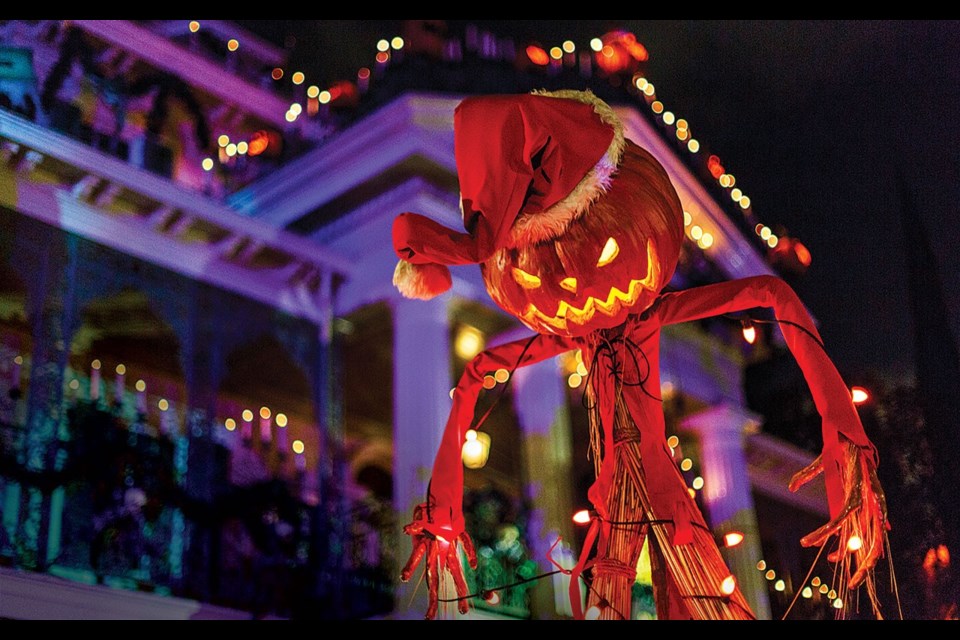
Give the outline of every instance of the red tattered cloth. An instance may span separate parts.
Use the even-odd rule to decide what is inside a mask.
[[[659,333],[662,326],[762,307],[772,308],[786,342],[803,373],[822,421],[824,475],[831,518],[837,518],[845,500],[840,471],[843,453],[839,433],[869,453],[869,460],[876,467],[877,453],[866,435],[847,387],[824,349],[815,325],[794,291],[781,279],[771,276],[758,276],[662,294],[647,312],[628,318],[623,333],[637,343],[649,363],[647,387],[659,391]],[[543,334],[497,346],[482,352],[467,366],[453,394],[453,404],[434,464],[423,528],[433,534],[453,541],[464,529],[461,449],[465,435],[473,422],[476,403],[485,374],[535,363],[575,348],[584,349],[584,360],[590,362],[598,343],[594,334],[578,339]],[[662,405],[638,389],[623,387],[622,393],[631,417],[642,433],[641,443],[644,469],[651,506],[657,517],[673,520],[672,544],[691,544],[695,505],[680,482],[665,439]],[[613,452],[613,422],[615,378],[600,364],[594,374],[603,431],[604,452]],[[600,517],[589,534],[590,542],[598,533],[596,525],[605,518],[608,495],[614,490],[612,456],[606,453],[597,478],[587,494]],[[572,574],[571,586],[574,611],[579,614],[578,577],[586,565],[587,546]]]

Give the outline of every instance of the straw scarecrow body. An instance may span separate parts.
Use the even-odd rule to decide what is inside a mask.
[[[804,373],[823,422],[823,455],[793,478],[791,490],[824,473],[832,520],[800,541],[807,546],[822,546],[835,536],[839,544],[831,556],[842,570],[841,594],[865,583],[875,606],[872,570],[883,549],[887,512],[876,474],[877,454],[865,434],[847,388],[825,351],[813,322],[789,285],[774,276],[761,276],[664,293],[678,261],[684,230],[680,201],[663,167],[646,151],[624,137],[620,121],[610,107],[589,92],[563,91],[466,98],[455,113],[455,149],[465,233],[452,230],[416,213],[403,213],[394,220],[393,243],[399,259],[393,282],[406,297],[428,299],[451,287],[448,265],[479,264],[489,294],[497,304],[536,332],[533,337],[487,349],[469,363],[453,393],[453,404],[435,462],[427,496],[405,528],[415,546],[400,578],[406,582],[424,558],[430,598],[426,618],[437,615],[439,582],[445,571],[453,577],[462,613],[469,609],[460,552],[475,569],[477,559],[462,515],[463,473],[460,453],[485,375],[501,368],[514,369],[578,349],[589,366],[586,388],[597,477],[587,494],[596,512],[571,583],[571,603],[576,618],[584,617],[578,577],[589,578],[588,608],[595,606],[601,618],[629,618],[631,589],[644,540],[649,540],[658,619],[750,619],[755,616],[728,571],[710,531],[688,491],[666,443],[659,374],[660,330],[667,325],[762,307],[772,308],[788,345]],[[863,542],[859,549],[848,552],[846,542],[855,535]]]

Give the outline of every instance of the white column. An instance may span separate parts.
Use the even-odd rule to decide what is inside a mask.
[[[408,584],[399,583],[399,574],[412,549],[410,538],[402,532],[402,526],[411,520],[414,506],[424,501],[433,463],[450,410],[451,365],[447,295],[426,301],[397,298],[392,304],[394,333],[393,418],[393,505],[398,518],[396,556],[399,565],[394,572],[398,579],[395,618],[422,618],[427,610],[426,581],[421,581],[423,563],[418,568]]]
[[[747,432],[755,430],[759,424],[759,417],[743,408],[729,404],[719,404],[684,418],[681,427],[698,435],[700,446],[700,471],[704,481],[702,493],[709,523],[716,534],[721,535],[729,531],[741,531],[744,535],[743,543],[731,548],[721,547],[722,554],[758,619],[770,619],[771,615],[766,580],[755,564],[762,558],[762,549],[744,447],[744,437]]]
[[[559,359],[553,358],[542,362],[518,369],[510,383],[513,389],[514,407],[522,433],[526,485],[523,490],[531,508],[529,515],[529,538],[531,555],[539,566],[539,574],[555,569],[548,559],[549,550],[560,536],[567,545],[574,545],[572,519],[573,511],[572,486],[573,471],[572,458],[572,434],[564,381],[561,375]],[[533,617],[541,619],[558,617],[555,595],[567,597],[566,589],[562,594],[554,594],[555,580],[541,580],[531,592]]]

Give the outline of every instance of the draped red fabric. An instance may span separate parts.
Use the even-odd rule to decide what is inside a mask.
[[[689,498],[666,443],[664,419],[659,396],[659,339],[662,326],[763,307],[772,308],[787,345],[802,371],[822,419],[824,474],[831,516],[838,516],[845,497],[839,470],[842,454],[839,433],[866,451],[871,462],[877,464],[876,450],[866,435],[846,384],[823,348],[822,340],[809,314],[791,287],[774,276],[758,276],[662,294],[650,309],[627,320],[615,345],[601,341],[599,332],[578,339],[541,334],[488,349],[468,364],[453,394],[453,404],[435,460],[423,528],[450,541],[465,529],[462,511],[463,469],[460,455],[465,433],[471,427],[484,374],[531,364],[575,348],[582,349],[584,362],[592,362],[591,378],[595,388],[603,430],[604,462],[588,495],[602,522],[605,518],[607,498],[617,488],[612,485],[613,417],[615,393],[622,393],[632,419],[640,431],[644,473],[651,505],[658,518],[673,520],[672,544],[691,544],[695,503]],[[572,575],[573,584],[588,565],[590,547],[604,531],[594,526]],[[642,380],[645,391],[636,385],[623,386],[617,376]],[[580,613],[579,586],[570,585],[575,611]],[[607,362],[603,358],[619,359],[619,364]]]

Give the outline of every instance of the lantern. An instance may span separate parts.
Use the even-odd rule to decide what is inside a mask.
[[[641,312],[650,305],[671,278],[677,262],[683,235],[682,209],[665,171],[649,153],[632,143],[628,143],[618,175],[608,192],[597,199],[581,217],[560,236],[536,244],[499,249],[480,267],[488,291],[495,302],[537,332],[576,336],[621,324],[629,314]]]

